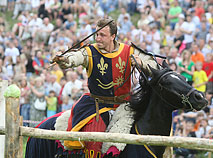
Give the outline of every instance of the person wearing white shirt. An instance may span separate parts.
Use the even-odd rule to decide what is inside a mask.
[[[201,120],[201,126],[195,133],[198,138],[206,138],[209,130],[211,129],[211,126],[208,125],[208,120],[209,119],[205,118]]]
[[[48,17],[47,17],[43,19],[43,23],[36,32],[35,39],[36,41],[41,42],[39,41],[46,43],[50,35],[54,28],[54,25],[51,23],[50,22]]]
[[[63,101],[62,110],[62,111],[66,110],[71,109],[74,102],[74,100],[72,98],[72,90],[75,86],[75,88],[80,90],[82,87],[82,82],[76,78],[78,77],[76,72],[72,71],[67,71],[66,75],[67,81],[67,83],[66,83],[62,92]]]
[[[29,21],[28,27],[30,34],[31,32],[32,37],[36,36],[35,35],[35,33],[40,26],[41,26],[43,22],[41,18],[39,18],[37,14],[30,13],[32,14],[29,15],[33,18]]]
[[[192,17],[189,15],[186,16],[187,21],[182,24],[180,28],[181,32],[182,31],[184,35],[184,40],[186,44],[186,47],[187,49],[190,48],[193,41],[193,37],[196,30],[196,26],[195,25],[192,21]]]
[[[8,42],[8,46],[5,50],[5,56],[8,57],[6,56],[11,56],[12,57],[12,61],[15,65],[16,61],[16,57],[20,55],[20,53],[18,49],[19,48],[16,48],[13,41],[9,41],[11,42]]]

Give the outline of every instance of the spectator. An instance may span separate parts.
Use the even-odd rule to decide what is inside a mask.
[[[157,25],[153,25],[155,26],[152,26],[151,30],[152,34],[152,51],[158,54],[159,53],[161,52],[159,52],[160,46],[160,42],[161,38],[160,37],[160,33],[158,29],[157,31]]]
[[[48,39],[50,35],[54,28],[54,26],[51,22],[50,24],[49,18],[45,17],[47,18],[44,18],[43,23],[37,31],[35,36],[35,40],[36,42],[40,42],[46,44],[48,41]]]
[[[188,49],[190,48],[193,41],[194,34],[196,30],[196,26],[195,25],[192,21],[192,19],[191,15],[186,15],[187,22],[186,20],[180,27],[180,29],[184,35],[184,41],[186,44],[186,48]]]
[[[47,9],[48,13],[48,18],[49,16],[50,20],[54,20],[54,19],[58,18],[58,13],[61,7],[61,2],[58,0],[54,0],[54,3],[50,5],[51,6]]]
[[[206,89],[207,87],[206,91],[213,94],[213,55],[212,53],[208,53],[207,55],[206,53],[205,61],[203,65],[203,68],[202,68],[206,73],[208,77],[208,82],[206,86],[207,86]]]
[[[5,51],[4,55],[5,53],[5,57],[10,56],[12,57],[12,63],[15,64],[16,63],[16,59],[18,55],[19,57],[20,53],[18,49],[19,48],[16,48],[13,41],[8,42],[10,41],[8,41],[7,45],[8,43],[8,47],[6,47]]]
[[[196,1],[195,12],[196,16],[198,16],[201,20],[202,15],[206,14],[205,13],[204,6],[204,2],[202,1]]]
[[[205,49],[208,47],[205,47],[209,45],[205,43],[205,39],[202,39],[198,40],[199,47],[201,52],[204,56],[205,59],[206,53],[208,53],[208,49]]]
[[[174,62],[170,62],[169,65],[170,69],[174,70],[172,71],[177,71],[177,64]]]
[[[64,111],[70,109],[71,109],[72,106],[74,102],[72,98],[72,92],[71,94],[72,89],[74,86],[80,90],[82,87],[82,82],[76,78],[78,78],[78,77],[76,72],[72,71],[67,71],[66,75],[67,83],[65,85],[62,93],[63,99],[62,111]]]
[[[23,120],[30,120],[30,106],[29,99],[30,93],[30,89],[28,85],[27,78],[24,77],[20,79],[20,88],[21,92],[20,101],[20,115],[23,116]],[[29,126],[29,123],[25,123],[24,121],[23,125],[25,126]]]
[[[213,39],[213,25],[211,25],[209,31],[209,32],[206,37],[206,43],[210,43],[208,42]]]
[[[193,75],[193,87],[202,92],[205,92],[206,90],[206,85],[208,81],[208,78],[205,71],[202,70],[203,65],[202,62],[198,62],[200,61],[196,62],[195,67],[196,70],[195,71]]]
[[[121,9],[121,13],[119,15],[117,21],[119,25],[123,20],[124,22],[124,17],[128,17],[129,20],[131,20],[131,18],[129,14],[129,12],[128,14],[126,10],[123,6]]]
[[[205,15],[202,15],[200,25],[197,26],[197,28],[201,30],[202,28],[202,24],[205,25],[206,30],[209,31],[211,25],[210,24]]]
[[[182,60],[179,55],[178,50],[178,49],[174,47],[170,49],[170,52],[168,57],[169,63],[175,62],[177,66]]]
[[[193,54],[192,52],[191,60],[195,63],[199,61],[203,63],[204,61],[204,55],[200,52],[199,47],[197,43],[193,43],[192,48]]]
[[[168,18],[170,22],[171,29],[174,30],[176,24],[179,20],[179,15],[181,14],[182,10],[180,6],[179,7],[179,3],[178,0],[174,0],[173,3],[172,3],[170,8],[168,12]]]
[[[6,74],[5,77],[9,79],[13,79],[14,74],[13,65],[14,65],[12,59],[12,57],[10,56],[6,56],[4,60],[4,66],[6,70]]]
[[[61,89],[61,88],[60,84],[56,81],[57,77],[56,75],[50,74],[50,80],[49,84],[47,88],[48,89],[48,93],[47,94],[51,93],[50,92],[50,91],[54,91],[55,93],[56,98],[58,96]]]
[[[144,11],[141,11],[140,14],[140,18],[137,23],[137,26],[138,28],[144,30],[142,29],[144,25],[148,25],[149,23],[149,21]]]
[[[206,24],[205,23],[201,23],[201,30],[195,34],[196,39],[200,40],[201,39],[206,40],[206,39],[208,32],[206,26]]]
[[[128,3],[127,8],[127,12],[131,14],[129,15],[132,15],[137,12],[137,1],[136,0],[132,0]]]
[[[199,18],[195,13],[195,12],[194,8],[190,8],[187,12],[187,14],[191,14],[193,24],[194,23],[196,27],[196,28],[200,26],[201,22]]]
[[[42,72],[44,65],[44,61],[42,57],[42,51],[41,50],[37,50],[34,58],[32,63],[33,67],[35,70],[36,75],[42,74],[40,73]]]
[[[15,4],[15,0],[7,0],[7,4],[8,2],[7,7],[8,12],[9,11],[13,11],[14,9]]]
[[[76,0],[75,2],[71,4],[71,8],[73,9],[74,15],[75,18],[79,17],[79,19],[81,15],[82,17],[82,14],[86,14],[86,11],[84,7],[85,4],[81,3],[81,1],[80,0]]]
[[[63,71],[62,71],[58,65],[56,65],[53,67],[53,71],[52,69],[51,74],[52,74],[56,76],[56,80],[59,84],[61,79],[63,77],[64,77]]]
[[[34,67],[33,66],[33,58],[30,54],[26,54],[27,63],[26,64],[26,75],[28,79],[32,76],[35,71]]]
[[[118,5],[118,0],[113,0],[115,1],[111,0],[105,1],[99,0],[100,5],[103,11],[107,13],[109,13],[115,10]]]
[[[179,14],[178,19],[179,17],[179,21],[178,21],[175,26],[175,30],[178,29],[180,29],[181,25],[184,23],[185,19],[185,18],[184,14]]]
[[[31,5],[33,13],[34,12],[38,11],[39,6],[40,4],[40,0],[31,0]]]
[[[44,82],[42,78],[40,77],[36,77],[34,82],[31,82],[30,86],[29,86],[31,91],[30,96],[30,103],[31,107],[30,108],[30,120],[35,121],[41,121],[45,119],[46,118],[46,114],[44,110],[42,110],[36,109],[34,104],[37,98],[38,99],[42,99],[44,100],[45,93]],[[32,122],[30,125],[30,127],[34,127],[35,126]]]
[[[195,63],[191,61],[191,54],[188,50],[184,50],[181,56],[182,56],[182,62],[181,62],[177,65],[179,66],[178,70],[180,74],[184,76],[189,84],[192,85],[193,81],[192,82],[192,77],[194,73],[195,68],[194,64]]]
[[[22,60],[20,56],[17,56],[16,61],[16,63],[13,68],[14,70],[14,79],[18,78],[22,75],[24,75],[25,77],[26,73],[26,69],[24,61]]]
[[[101,7],[99,2],[95,0],[91,0],[90,5],[88,9],[89,9],[87,12],[87,13],[89,16],[94,18],[94,19],[98,17],[104,17],[104,12]]]
[[[180,30],[181,29],[176,28],[178,29],[175,29],[174,35],[175,34],[173,42],[175,47],[177,48],[179,53],[183,53],[182,52],[185,48],[186,47],[183,41],[184,41],[184,36]]]
[[[163,40],[162,45],[165,45],[163,46],[167,45],[172,46],[173,44],[174,39],[174,35],[173,31],[169,25],[167,25],[163,33],[162,32],[162,37],[161,37]]]
[[[64,23],[63,25],[65,29],[66,28],[68,30],[69,30],[74,33],[76,32],[77,28],[77,24],[75,20],[74,19],[72,14],[69,14],[67,19]]]
[[[11,18],[16,19],[21,11],[30,11],[31,9],[31,4],[30,0],[16,0],[15,3],[15,7],[13,13],[13,17]]]
[[[22,12],[22,13],[18,18],[18,23],[16,23],[14,24],[12,29],[13,33],[18,35],[19,38],[21,38],[24,32],[24,31],[26,28],[28,24],[28,13],[24,12]]]
[[[81,40],[82,39],[86,37],[92,33],[92,28],[90,24],[90,21],[88,16],[84,16],[83,18],[82,16],[82,21],[80,27],[78,36]],[[92,37],[88,40],[93,41],[93,38]]]
[[[194,122],[190,120],[187,120],[183,122],[183,132],[182,136],[187,137],[196,137],[196,135],[194,131],[193,132],[194,126]],[[175,155],[178,156],[183,156],[185,158],[191,157],[192,158],[193,156],[196,152],[195,150],[186,149],[182,148],[175,148]]]
[[[57,106],[57,112],[61,112],[62,110],[63,99],[62,94],[64,87],[66,83],[66,78],[64,77],[63,76],[60,80],[60,84],[61,88],[59,92],[59,94],[57,98],[58,103]]]
[[[196,137],[201,138],[209,138],[208,135],[208,133],[211,128],[208,124],[208,120],[209,119],[205,118],[201,120],[201,125],[199,129],[197,129],[199,130],[194,133],[196,133]]]
[[[208,5],[207,8],[207,10],[205,14],[207,20],[211,25],[213,21],[212,17],[213,19],[212,15],[213,11],[213,6],[212,5]]]
[[[43,22],[41,18],[39,18],[37,14],[31,13],[30,12],[30,17],[28,25],[25,27],[23,36],[22,37],[23,40],[25,40],[31,37],[34,38],[37,31],[42,24]]]
[[[49,93],[49,95],[45,97],[47,104],[47,117],[49,117],[56,114],[57,108],[57,98],[54,90],[51,90]]]
[[[52,45],[55,41],[56,43],[56,40],[58,36],[58,34],[64,30],[63,23],[61,19],[59,18],[57,18],[56,21],[56,23],[53,30],[50,35],[49,39],[48,40],[48,45]]]
[[[68,19],[68,15],[72,13],[71,10],[70,4],[68,2],[64,1],[62,4],[62,8],[60,12],[59,13],[59,17],[62,19],[63,23]]]

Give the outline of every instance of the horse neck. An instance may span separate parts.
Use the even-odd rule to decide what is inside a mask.
[[[159,96],[154,93],[153,93],[149,102],[149,104],[146,111],[142,117],[136,123],[137,128],[139,133],[145,135],[154,135],[169,136],[170,134],[172,119],[172,113],[173,109],[167,105],[166,104]],[[165,150],[165,146],[151,146],[152,151],[153,151],[158,158],[162,158],[162,156]]]
[[[170,133],[171,126],[172,120],[172,113],[173,109],[159,97],[156,93],[152,93],[151,98],[147,107],[146,111],[142,117],[141,117],[137,123],[138,128],[140,133],[146,135],[159,135],[168,136]]]

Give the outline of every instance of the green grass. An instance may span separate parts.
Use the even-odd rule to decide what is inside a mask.
[[[135,14],[131,16],[131,20],[133,24],[133,25],[137,26],[137,23],[140,18],[140,14],[139,13],[135,13]],[[120,10],[116,10],[108,14],[114,19],[117,19],[120,13],[121,13]]]
[[[6,23],[6,31],[11,31],[14,24],[17,23],[18,20],[16,20],[12,19],[13,13],[12,11],[7,11],[3,12],[0,12],[0,17],[3,17]]]

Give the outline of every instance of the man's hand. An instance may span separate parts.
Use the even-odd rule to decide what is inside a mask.
[[[139,66],[142,67],[142,62],[138,55],[132,54],[132,56],[130,58],[131,59],[131,64],[134,66],[136,65],[136,61]],[[134,56],[132,57],[132,56]],[[133,58],[134,57],[134,58]],[[134,60],[135,59],[135,60]]]
[[[51,64],[52,63],[56,63],[61,67],[59,68],[65,69],[69,68],[71,65],[70,65],[68,57],[59,55],[56,55],[52,60]]]

